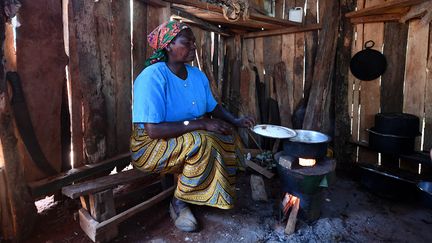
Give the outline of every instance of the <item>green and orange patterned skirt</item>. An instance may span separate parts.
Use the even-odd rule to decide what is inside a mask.
[[[240,141],[237,135],[222,135],[206,131],[199,130],[184,134],[176,138],[166,139],[152,139],[146,134],[143,124],[134,124],[131,139],[131,146],[132,158],[134,167],[146,172],[161,173],[180,173],[174,196],[183,201],[194,204],[211,206],[226,209],[232,208],[235,200],[235,176],[238,165],[238,155],[241,155],[239,148]]]

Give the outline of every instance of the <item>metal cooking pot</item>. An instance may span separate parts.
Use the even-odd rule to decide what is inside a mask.
[[[432,207],[432,182],[426,181],[422,181],[418,183],[417,186],[422,192],[421,196],[423,201],[427,206]]]
[[[375,131],[384,134],[389,134],[393,135],[409,137],[414,137],[422,134],[418,130],[420,130],[420,122],[419,117],[411,114],[405,113],[377,113],[375,116]]]
[[[369,132],[369,147],[375,151],[387,154],[408,154],[414,151],[415,140],[415,136],[409,136],[411,137],[404,136],[400,136],[388,134],[379,133],[374,127],[366,130]]]
[[[375,79],[382,75],[386,71],[387,64],[385,56],[380,52],[371,48],[376,44],[372,40],[368,40],[364,45],[365,49],[355,54],[352,58],[350,62],[350,68],[351,72],[354,76],[360,80],[366,81],[370,81]]]
[[[298,158],[310,158],[312,159],[325,157],[327,150],[328,144],[331,138],[325,134],[316,131],[308,130],[295,130],[297,134],[295,137],[288,139],[284,140],[283,149],[285,154],[288,155],[294,156]]]

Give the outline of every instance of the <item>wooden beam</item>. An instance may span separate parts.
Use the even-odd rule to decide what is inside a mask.
[[[106,160],[96,164],[86,165],[76,169],[73,169],[58,175],[59,176],[52,177],[37,181],[29,183],[29,186],[33,197],[36,198],[56,191],[67,185],[70,185],[72,182],[86,178],[97,173],[112,170],[115,166],[120,165],[126,165],[130,163],[130,152],[122,154]]]
[[[247,166],[259,173],[265,176],[266,178],[271,179],[274,175],[274,174],[263,167],[252,161],[247,159],[245,159],[245,162]]]
[[[325,19],[322,30],[320,31],[319,44],[315,61],[315,66],[313,76],[313,81],[303,123],[303,128],[321,131],[330,135],[332,131],[330,131],[332,126],[330,116],[330,110],[333,78],[338,32],[338,28],[340,20],[340,8],[339,1],[324,1],[323,6],[324,15],[323,18]]]
[[[354,24],[368,23],[379,22],[399,21],[399,20],[402,16],[402,14],[398,13],[392,13],[392,14],[372,15],[368,16],[354,17],[350,19],[351,23]]]
[[[75,199],[81,196],[116,187],[116,186],[128,183],[133,181],[144,177],[148,177],[150,174],[134,169],[132,169],[127,171],[107,176],[101,177],[96,179],[83,182],[68,186],[62,188],[62,193],[70,198]]]
[[[191,0],[162,0],[164,1],[177,4],[188,6],[190,6],[204,10],[218,13],[222,13],[222,8],[213,4],[200,2],[199,1]],[[282,26],[300,26],[301,24],[299,23],[287,20],[271,17],[264,15],[256,13],[250,13],[249,18],[251,19],[249,20],[254,20]]]
[[[189,20],[198,25],[202,28],[216,33],[225,36],[230,36],[232,35],[226,32],[216,26],[193,15],[177,7],[172,7],[170,11],[178,16],[174,16],[174,18],[186,19]]]
[[[169,7],[169,3],[165,2],[161,0],[138,0],[140,1],[154,7],[162,8]]]
[[[406,7],[409,7],[423,2],[430,1],[428,0],[392,0],[394,1],[389,1],[369,7],[364,8],[359,10],[350,12],[344,15],[348,18],[358,17],[377,14],[394,13],[400,13],[404,11],[406,11]]]
[[[304,26],[300,26],[292,27],[281,29],[272,30],[260,31],[248,33],[243,36],[243,38],[247,39],[248,38],[253,38],[270,36],[288,34],[302,32],[317,30],[318,30],[322,28],[322,24],[312,24],[314,25]]]

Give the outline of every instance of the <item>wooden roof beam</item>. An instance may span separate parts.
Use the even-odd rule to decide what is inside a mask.
[[[167,2],[181,5],[194,7],[199,9],[222,14],[222,8],[213,4],[200,2],[199,1],[191,0],[162,0],[166,2]],[[287,20],[271,17],[260,14],[254,13],[250,13],[249,18],[251,20],[253,20],[267,23],[286,27],[289,26],[300,26],[303,24]]]
[[[248,38],[253,38],[271,36],[278,35],[295,33],[300,32],[311,31],[318,30],[322,28],[322,24],[312,24],[314,25],[301,26],[297,26],[281,29],[272,30],[262,31],[251,32],[244,35],[243,34],[243,38],[247,39]]]

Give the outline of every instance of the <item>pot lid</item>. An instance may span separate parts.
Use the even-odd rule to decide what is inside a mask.
[[[253,127],[252,130],[255,133],[262,136],[273,138],[285,139],[295,137],[297,134],[294,130],[286,127],[274,125],[266,124],[261,124]]]

